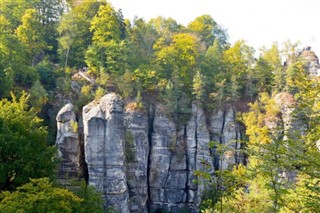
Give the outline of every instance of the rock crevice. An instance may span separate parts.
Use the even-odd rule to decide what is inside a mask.
[[[226,152],[219,156],[209,148],[209,142],[215,140],[235,150],[240,148],[236,141],[240,135],[235,116],[235,111],[232,107],[228,107],[223,110],[218,110],[209,117],[197,103],[193,103],[189,121],[183,127],[178,129],[174,122],[166,114],[163,106],[158,103],[149,106],[146,111],[142,110],[134,110],[125,107],[122,101],[115,93],[104,95],[99,102],[95,101],[83,107],[83,127],[85,160],[88,168],[88,184],[93,185],[102,192],[105,200],[105,206],[111,207],[115,210],[121,212],[150,212],[165,211],[178,212],[183,210],[189,212],[197,212],[201,199],[206,187],[203,182],[193,173],[198,170],[205,171],[212,175],[216,171],[214,158],[225,169],[233,164],[239,163],[235,154],[227,157]],[[75,134],[75,140],[78,140]],[[74,166],[75,170],[79,168]]]

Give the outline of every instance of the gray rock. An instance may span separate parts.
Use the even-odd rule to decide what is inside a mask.
[[[169,150],[174,148],[176,143],[176,129],[174,123],[167,118],[161,111],[161,106],[157,106],[156,109],[154,121],[153,125],[152,142],[151,150],[150,173],[149,180],[151,191],[153,187],[154,188],[164,188],[166,180],[168,176],[168,172],[170,167],[171,157],[172,153]],[[154,200],[151,193],[150,198],[152,200]]]
[[[235,152],[237,148],[238,133],[238,128],[237,130],[238,125],[236,121],[236,118],[235,113],[236,113],[232,107],[230,107],[226,109],[226,111],[224,119],[224,125],[222,135],[222,140],[223,144],[227,146],[228,150],[224,152],[220,159],[220,163],[221,167],[220,169],[224,170],[231,166],[235,165],[236,163],[236,159]]]
[[[186,194],[185,190],[169,189],[165,189],[164,192],[164,202],[167,203],[173,204],[186,203]]]
[[[148,188],[148,178],[147,174],[148,170],[148,162],[149,148],[148,133],[149,129],[148,122],[148,117],[146,113],[141,111],[136,111],[126,110],[125,115],[125,141],[126,145],[125,148],[125,152],[127,156],[127,181],[129,189],[130,201],[129,206],[131,212],[147,212]]]
[[[124,151],[125,153],[124,140],[124,121],[123,104],[119,97],[116,94],[112,93],[102,97],[99,102],[93,102],[87,105],[83,109],[84,138],[85,150],[85,159],[88,166],[89,184],[97,187],[104,195],[106,203],[105,204],[106,207],[111,206],[116,211],[125,213],[129,212],[129,198],[126,173]]]
[[[312,51],[310,47],[303,49],[299,54],[300,59],[302,59],[304,66],[304,67],[306,71],[310,76],[315,77],[320,75],[320,69],[319,60],[317,56],[314,51]]]
[[[75,112],[72,104],[67,104],[60,110],[56,117],[57,123],[57,132],[56,145],[58,149],[59,158],[62,160],[59,164],[59,179],[72,178],[77,178],[79,171],[79,159],[80,149],[78,140],[77,127],[77,122]]]
[[[228,160],[225,154],[217,157],[209,147],[210,140],[216,140],[227,145],[232,149],[240,148],[235,142],[239,137],[238,128],[235,118],[235,112],[232,107],[222,110],[218,110],[209,120],[197,103],[193,103],[191,116],[186,126],[178,131],[173,121],[168,117],[160,104],[156,105],[154,116],[138,110],[133,110],[129,108],[124,112],[122,102],[119,97],[114,94],[107,94],[98,102],[92,102],[83,108],[83,122],[85,153],[85,160],[88,166],[89,184],[95,186],[103,192],[106,207],[111,206],[115,210],[121,212],[144,212],[160,210],[175,212],[183,210],[190,212],[197,212],[205,187],[203,180],[196,184],[198,178],[193,173],[198,170],[205,171],[214,176],[214,158],[219,159],[219,163],[225,168],[236,163],[232,152],[232,160]],[[71,115],[66,114],[58,118],[66,123]]]
[[[165,186],[165,188],[170,189],[175,189],[184,190],[186,188],[187,176],[187,172],[185,171],[169,171]]]

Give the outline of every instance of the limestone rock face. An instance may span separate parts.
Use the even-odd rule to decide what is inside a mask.
[[[317,56],[314,51],[312,51],[310,47],[307,47],[302,50],[299,55],[302,59],[304,64],[304,67],[307,72],[310,76],[319,76],[320,74],[320,69],[319,60]]]
[[[116,211],[125,213],[129,212],[128,201],[129,195],[128,195],[126,171],[125,165],[124,144],[124,116],[122,102],[115,93],[104,95],[98,103],[93,102],[87,105],[83,109],[83,121],[85,153],[85,158],[88,168],[88,183],[95,186],[99,190],[102,192],[105,200],[105,206],[111,207]]]
[[[136,212],[142,213],[147,212],[148,190],[148,168],[149,146],[148,133],[149,129],[148,116],[146,112],[137,111],[128,109],[125,113],[125,154],[126,158],[127,178],[130,199],[129,204],[130,212]]]
[[[193,102],[191,116],[187,124],[183,129],[177,130],[175,125],[165,114],[162,108],[158,104],[154,117],[151,147],[150,178],[149,176],[150,188],[151,212],[159,210],[174,212],[184,210],[188,212],[198,212],[198,207],[201,201],[201,198],[206,188],[204,184],[196,184],[194,181],[198,178],[193,173],[198,170],[205,171],[213,176],[215,169],[225,169],[229,166],[239,163],[239,157],[236,151],[241,148],[239,144],[235,141],[240,138],[239,130],[235,115],[235,110],[231,107],[218,111],[212,115],[211,120],[207,118],[202,108]],[[231,148],[235,152],[218,154],[214,150],[209,148],[209,141],[215,140]]]
[[[203,180],[200,180],[199,184],[194,184],[197,178],[193,173],[198,170],[205,171],[213,175],[214,171],[214,167],[213,162],[214,159],[209,148],[209,142],[211,141],[211,137],[204,112],[197,104],[193,103],[192,106],[192,115],[188,123],[187,128],[187,137],[188,147],[187,145],[188,157],[188,201],[192,206],[193,211],[196,212],[197,208],[201,201],[201,197],[205,189],[203,184]]]
[[[279,108],[280,111],[282,116],[281,115],[284,131],[289,131],[292,127],[294,124],[292,113],[293,112],[295,108],[295,103],[296,105],[294,98],[292,94],[285,92],[284,92],[277,94],[275,97],[275,102]]]
[[[56,145],[58,149],[59,158],[61,159],[59,166],[59,179],[70,178],[77,178],[79,170],[79,157],[80,149],[78,140],[77,127],[77,122],[75,112],[72,104],[66,104],[59,112],[56,117],[57,123],[57,132]]]
[[[192,200],[188,201],[189,187],[189,180],[188,176],[190,172],[187,143],[186,129],[178,130],[172,120],[169,119],[161,105],[157,105],[155,109],[152,137],[151,140],[151,149],[150,172],[149,180],[150,184],[150,196],[151,204],[150,208],[151,212],[162,210],[166,211],[177,212],[183,209],[190,212],[192,205],[188,205],[194,201]],[[195,145],[193,145],[193,149],[195,149]]]
[[[239,140],[241,139],[240,136],[239,124],[236,120],[236,112],[233,107],[230,107],[225,109],[224,121],[224,125],[222,131],[222,143],[226,146],[230,148],[230,149],[223,153],[223,154],[220,160],[221,165],[221,169],[224,170],[231,166],[241,162],[241,158],[239,155],[240,147],[241,149]]]
[[[229,106],[208,115],[196,102],[192,104],[192,109],[187,123],[177,127],[173,120],[166,112],[165,108],[159,103],[147,106],[145,111],[123,106],[123,101],[113,92],[102,97],[100,101],[92,102],[83,108],[83,127],[85,160],[88,168],[88,183],[94,186],[103,193],[106,208],[111,206],[114,210],[122,213],[155,212],[163,211],[168,212],[177,212],[182,211],[191,212],[197,212],[203,194],[207,186],[201,181],[197,183],[198,178],[194,173],[198,170],[205,171],[212,175],[218,169],[225,169],[231,165],[239,163],[239,157],[236,151],[241,147],[235,142],[240,136],[235,109]],[[218,153],[215,147],[209,147],[209,141],[215,141],[231,148],[234,152],[228,153]],[[61,116],[60,120],[67,116]]]

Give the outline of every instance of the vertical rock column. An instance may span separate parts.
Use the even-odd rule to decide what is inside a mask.
[[[239,134],[238,124],[236,120],[236,113],[232,106],[226,109],[224,120],[224,124],[222,137],[223,144],[230,148],[225,152],[224,152],[220,159],[221,163],[219,164],[223,167],[219,169],[224,170],[228,168],[237,164],[237,151],[240,149],[238,141],[240,138],[239,139],[240,132]]]
[[[223,110],[216,111],[218,112],[211,116],[211,126],[213,141],[218,142],[226,147],[228,147],[224,153],[215,153],[215,165],[216,169],[226,170],[228,168],[244,160],[239,157],[239,152],[241,148],[239,140],[241,135],[238,122],[236,120],[236,111],[231,105]]]
[[[83,109],[84,138],[85,150],[85,159],[88,166],[88,183],[97,187],[103,194],[105,202],[105,208],[110,207],[115,211],[125,213],[129,212],[128,201],[128,194],[126,178],[126,174],[124,148],[124,123],[123,104],[119,97],[116,94],[112,93],[102,97],[99,102],[93,102],[87,105]]]
[[[207,172],[213,176],[214,170],[213,162],[209,147],[210,135],[207,126],[206,121],[206,117],[203,110],[194,102],[192,105],[192,114],[191,118],[188,123],[187,128],[187,140],[188,162],[188,204],[196,210],[200,204],[203,193],[205,189],[203,181],[205,180],[200,180],[197,185],[194,181],[198,179],[193,173],[198,170]]]
[[[148,162],[149,148],[148,133],[149,129],[147,113],[137,110],[131,110],[128,108],[125,113],[125,149],[127,172],[127,180],[129,191],[130,200],[129,204],[130,212],[135,213],[145,213],[149,210],[147,209],[148,191]]]
[[[169,173],[172,156],[172,151],[175,147],[176,143],[176,130],[175,126],[173,122],[169,120],[163,112],[164,111],[160,105],[158,105],[155,110],[155,115],[153,125],[152,139],[151,152],[151,158],[149,167],[150,173],[149,179],[150,195],[150,208],[151,212],[160,211],[158,210],[172,211],[171,206],[169,205],[174,205],[178,202],[183,203],[185,198],[184,191],[178,188],[185,186],[183,182],[173,186],[168,185],[168,181],[173,178],[170,171]]]
[[[80,153],[77,130],[77,123],[75,114],[74,109],[72,104],[67,104],[60,110],[56,117],[57,123],[57,132],[56,145],[58,149],[59,157],[61,159],[58,170],[59,174],[59,179],[62,180],[68,178],[77,178],[79,170],[79,153]]]

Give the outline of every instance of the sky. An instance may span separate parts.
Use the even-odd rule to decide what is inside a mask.
[[[263,46],[270,47],[272,43],[276,41],[279,45],[288,40],[292,42],[301,41],[300,48],[311,46],[316,53],[320,58],[320,0],[109,0],[116,9],[121,9],[124,17],[132,20],[136,16],[143,18],[147,21],[158,16],[171,17],[181,24],[186,25],[197,17],[208,13],[221,26],[226,29],[229,36],[229,40],[231,44],[238,40],[242,39],[246,41],[248,45],[252,46],[258,51]]]

